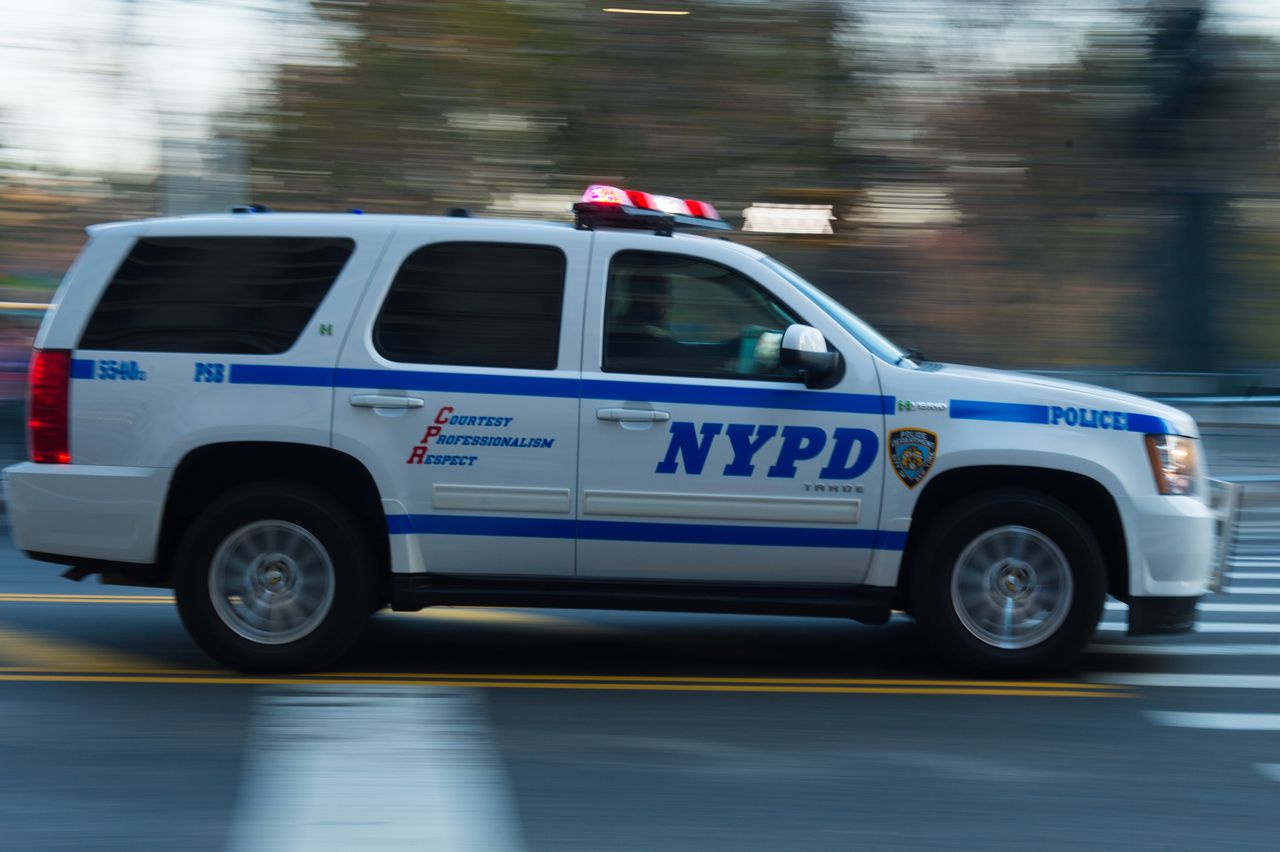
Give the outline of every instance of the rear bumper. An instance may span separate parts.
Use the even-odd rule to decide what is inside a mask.
[[[1197,612],[1196,607],[1201,596],[1191,597],[1151,597],[1131,599],[1129,606],[1128,634],[1132,636],[1185,634],[1193,631]]]
[[[68,557],[131,563],[155,562],[160,523],[172,470],[165,468],[146,468],[113,466],[36,464],[28,462],[6,468],[8,513],[14,543],[23,551]]]

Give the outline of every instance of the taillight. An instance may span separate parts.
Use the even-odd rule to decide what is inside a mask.
[[[69,464],[71,460],[68,429],[71,353],[66,350],[34,350],[31,362],[28,380],[28,439],[32,461],[39,463]]]

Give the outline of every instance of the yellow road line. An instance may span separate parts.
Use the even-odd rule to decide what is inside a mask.
[[[311,684],[334,685],[400,685],[493,688],[641,691],[863,694],[952,696],[1058,697],[1133,698],[1133,693],[1087,689],[1030,690],[1011,688],[998,688],[860,687],[779,685],[621,683],[530,681],[398,679],[348,679],[328,677],[298,678],[252,676],[238,677],[196,677],[181,675],[88,674],[84,675],[5,673],[0,671],[0,681],[26,682],[193,684],[246,685],[288,685]]]
[[[1108,691],[1123,692],[1130,689],[1128,685],[1062,681],[1058,682],[853,678],[786,678],[764,677],[674,676],[463,673],[419,672],[330,672],[290,676],[291,680],[335,679],[344,682],[388,681],[392,682],[407,681],[456,682],[463,685],[479,682],[518,682],[534,684],[548,682],[614,685],[684,685],[768,687],[884,688],[888,687],[922,689],[1009,689],[1021,692],[1050,690],[1061,691]],[[223,669],[176,669],[153,667],[131,670],[127,673],[161,676],[186,675],[228,676]],[[57,670],[35,666],[0,666],[0,673],[76,674],[92,671],[83,667],[69,667]]]
[[[125,671],[156,671],[156,663],[152,660],[90,646],[70,643],[27,632],[20,632],[8,629],[0,624],[0,660],[6,660],[27,666],[36,666],[43,670],[111,673]]]
[[[0,593],[0,602],[75,603],[96,603],[171,604],[175,601],[172,595],[130,595],[31,593]]]
[[[995,688],[1038,689],[1112,688],[1124,690],[1126,686],[1110,684],[1104,687],[1100,684],[1065,681],[1060,682],[1018,681],[852,678],[729,677],[711,676],[661,676],[548,674],[505,674],[487,673],[479,674],[428,672],[376,672],[331,672],[328,676],[344,678],[376,677],[389,678],[430,678],[434,679],[479,678],[498,680],[559,680],[617,682],[707,683],[722,684],[744,683],[748,684],[870,686],[988,687]]]

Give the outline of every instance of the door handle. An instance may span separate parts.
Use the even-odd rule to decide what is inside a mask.
[[[350,404],[355,407],[370,408],[410,409],[422,408],[425,404],[423,399],[419,398],[381,394],[357,394],[350,397]]]
[[[597,419],[603,421],[628,422],[661,422],[670,420],[670,412],[644,409],[614,408],[603,408],[597,410]]]

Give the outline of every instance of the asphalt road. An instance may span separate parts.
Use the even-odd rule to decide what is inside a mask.
[[[1050,682],[959,681],[933,663],[905,618],[879,628],[821,619],[470,609],[379,615],[344,671],[308,678],[244,678],[214,667],[188,640],[165,593],[61,581],[57,567],[30,562],[4,543],[0,558],[0,850],[290,850],[338,849],[525,850],[1275,849],[1280,824],[1280,492],[1260,483],[1251,491],[1226,593],[1205,599],[1195,635],[1127,640],[1122,606],[1113,602],[1079,672]],[[1232,434],[1221,441],[1222,470],[1252,477],[1275,459],[1274,443]]]

